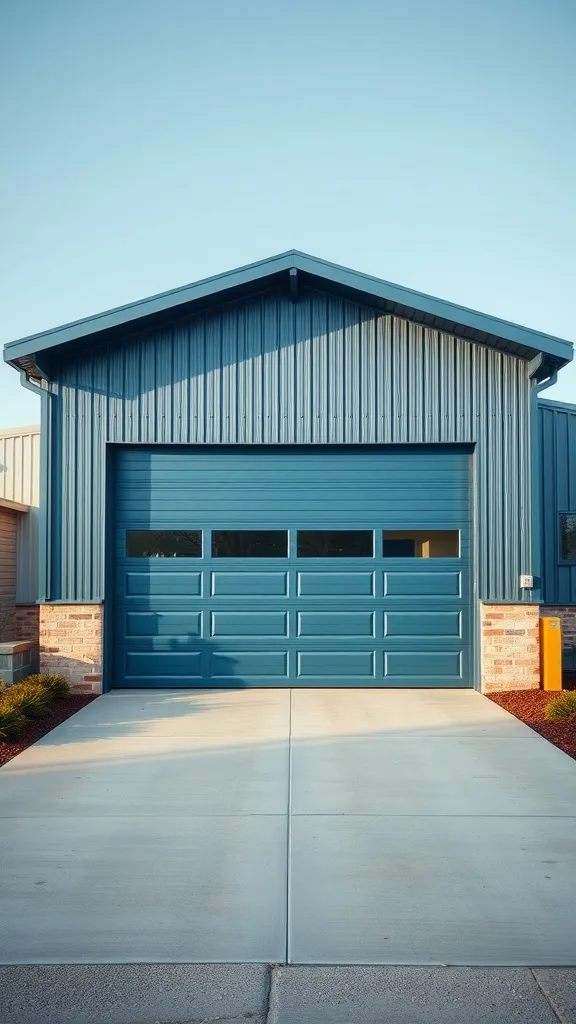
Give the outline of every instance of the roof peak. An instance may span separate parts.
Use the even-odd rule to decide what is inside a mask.
[[[497,348],[528,359],[543,353],[550,367],[557,369],[573,359],[572,345],[566,340],[503,320],[311,255],[295,248],[282,253],[79,320],[8,343],[4,349],[4,360],[19,368],[27,368],[46,350],[99,340],[106,336],[112,340],[124,334],[222,303],[283,282],[293,298],[297,297],[297,282],[336,291],[344,297],[387,313],[407,318],[425,326]]]

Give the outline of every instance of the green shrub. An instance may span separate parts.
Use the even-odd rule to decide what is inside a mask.
[[[65,698],[69,693],[69,686],[64,676],[57,674],[52,674],[40,673],[29,676],[24,682],[37,684],[43,687],[50,694],[51,698],[56,700]]]
[[[550,721],[567,722],[576,722],[576,691],[566,691],[559,694],[550,701],[545,708],[545,718]]]
[[[14,709],[28,718],[40,718],[45,715],[51,702],[51,696],[48,690],[40,684],[24,680],[13,685],[0,696],[0,706]]]
[[[0,739],[7,739],[18,735],[22,730],[26,723],[25,717],[16,705],[12,706],[8,705],[5,708],[3,698],[0,702]]]

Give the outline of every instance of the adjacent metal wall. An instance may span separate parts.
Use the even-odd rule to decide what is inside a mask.
[[[53,493],[45,533],[47,546],[45,600],[98,601],[103,598],[105,496],[105,447],[107,442],[233,444],[477,443],[474,488],[479,595],[486,600],[530,600],[531,594],[518,590],[518,574],[531,572],[529,378],[527,361],[317,292],[305,291],[296,304],[281,294],[268,294],[137,337],[132,337],[52,367],[54,398],[47,401],[51,459],[46,487]]]
[[[38,552],[40,465],[40,426],[32,426],[0,430],[0,496],[30,506],[29,513],[17,515],[17,553],[16,602],[26,604],[33,604],[38,598]]]
[[[569,565],[561,563],[560,512],[576,512],[576,406],[540,400],[538,404],[541,470],[543,599],[545,603],[556,605],[576,604],[576,564]]]

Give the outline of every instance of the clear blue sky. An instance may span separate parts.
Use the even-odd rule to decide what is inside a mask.
[[[576,223],[576,7],[573,0],[487,0],[473,5],[457,0],[331,0],[210,0],[134,0],[79,3],[74,0],[25,0],[4,6],[0,15],[0,225],[0,343],[213,274],[293,247],[575,341]],[[37,400],[20,387],[17,374],[3,365],[0,374],[0,427],[37,421]],[[576,368],[572,365],[546,397],[576,401]]]

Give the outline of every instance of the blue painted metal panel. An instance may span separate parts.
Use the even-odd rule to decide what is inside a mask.
[[[543,578],[542,597],[545,604],[558,605],[576,604],[576,563],[571,564],[561,561],[560,514],[568,512],[576,513],[576,406],[541,399],[538,404],[541,474],[541,504],[542,572]]]
[[[470,443],[475,445],[473,492],[475,559],[478,571],[478,596],[485,600],[529,601],[530,593],[519,589],[519,574],[531,571],[529,364],[524,360],[305,288],[297,304],[279,294],[269,294],[193,318],[86,353],[55,368],[51,409],[51,524],[48,557],[43,562],[47,595],[53,600],[96,601],[104,598],[105,451],[107,443],[270,444],[405,444]]]
[[[470,456],[465,449],[307,447],[138,447],[119,449],[116,455],[115,509],[114,682],[116,686],[189,686],[201,679],[203,685],[280,685],[465,686],[471,684],[470,655]],[[383,558],[382,530],[448,528],[460,531],[460,558]],[[202,557],[127,558],[126,531],[131,530],[200,530],[203,534]],[[373,530],[373,557],[298,557],[297,529]],[[287,557],[262,558],[213,557],[211,530],[288,530]]]

